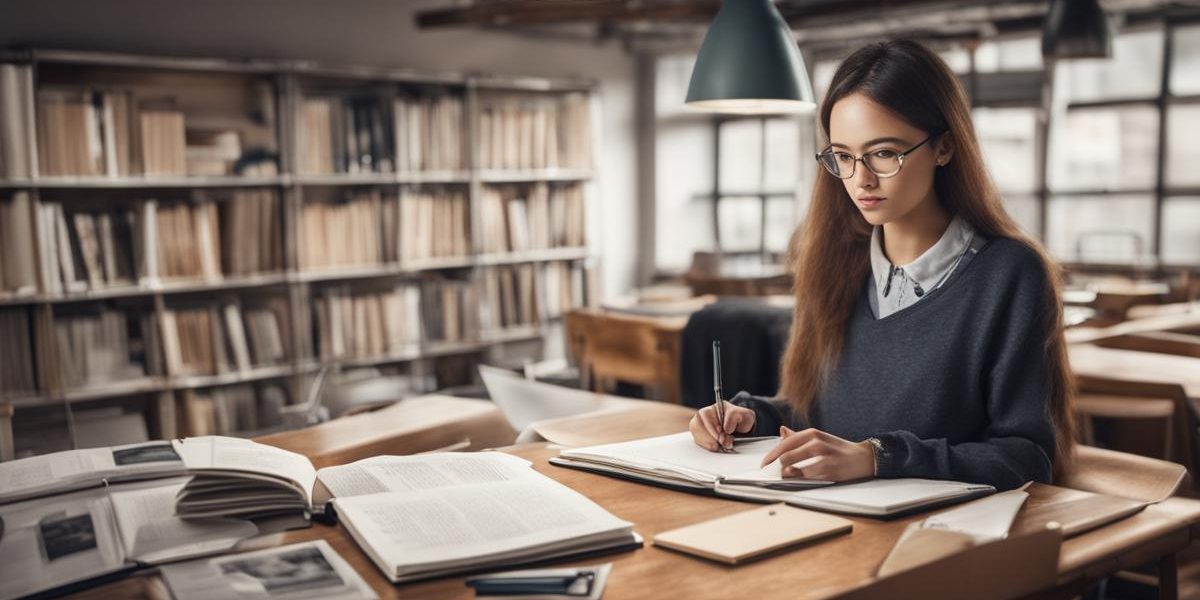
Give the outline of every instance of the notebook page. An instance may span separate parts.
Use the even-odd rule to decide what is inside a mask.
[[[689,431],[670,435],[563,451],[560,455],[571,458],[583,458],[681,474],[697,480],[715,482],[717,478],[759,472],[761,462],[766,453],[778,443],[778,437],[736,444],[734,453],[711,452],[695,444]]]

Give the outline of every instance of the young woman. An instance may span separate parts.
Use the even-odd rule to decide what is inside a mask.
[[[696,443],[714,452],[731,446],[733,434],[779,434],[783,437],[762,464],[780,459],[784,475],[840,481],[877,477],[917,477],[987,483],[1008,490],[1031,480],[1045,482],[1069,463],[1073,451],[1072,388],[1061,317],[1061,283],[1057,268],[1039,244],[1022,233],[1005,211],[981,157],[968,104],[954,74],[937,55],[913,41],[871,43],[846,59],[836,72],[819,114],[829,144],[817,156],[820,165],[807,218],[792,240],[789,250],[796,300],[788,349],[783,358],[780,397],[771,399],[739,394],[727,408],[725,422],[718,423],[712,406],[699,411],[690,427]]]

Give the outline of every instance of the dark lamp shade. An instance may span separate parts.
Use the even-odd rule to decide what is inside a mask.
[[[1107,18],[1097,0],[1052,0],[1044,24],[1042,39],[1042,54],[1045,59],[1109,58],[1112,54],[1112,36]]]
[[[725,0],[706,35],[697,57],[690,81],[686,102],[687,107],[710,112],[745,114],[770,114],[804,112],[816,108],[812,87],[791,30],[770,0]]]

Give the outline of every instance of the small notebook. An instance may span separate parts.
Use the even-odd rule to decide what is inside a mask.
[[[774,551],[813,540],[848,532],[852,529],[852,522],[843,518],[780,504],[774,504],[660,533],[653,539],[654,545],[696,555],[712,560],[730,564],[739,564]]]

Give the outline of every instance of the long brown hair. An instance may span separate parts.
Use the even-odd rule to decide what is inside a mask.
[[[1074,450],[1073,387],[1062,321],[1062,279],[1059,268],[1038,242],[1023,233],[1004,209],[1001,197],[987,172],[978,146],[968,102],[954,74],[938,55],[918,43],[903,39],[870,44],[854,52],[838,67],[819,112],[823,129],[828,135],[833,104],[848,95],[859,92],[927,133],[947,132],[954,144],[953,160],[935,171],[934,188],[938,199],[949,215],[958,215],[985,236],[1010,238],[1025,244],[1041,257],[1051,290],[1042,307],[1041,321],[1047,332],[1045,355],[1050,362],[1047,407],[1056,431],[1055,472],[1060,472],[1069,464]],[[819,167],[806,219],[792,237],[788,252],[796,302],[789,344],[781,367],[781,393],[799,414],[808,414],[816,395],[840,355],[848,321],[869,274],[869,242],[872,229],[853,204],[841,180]]]

